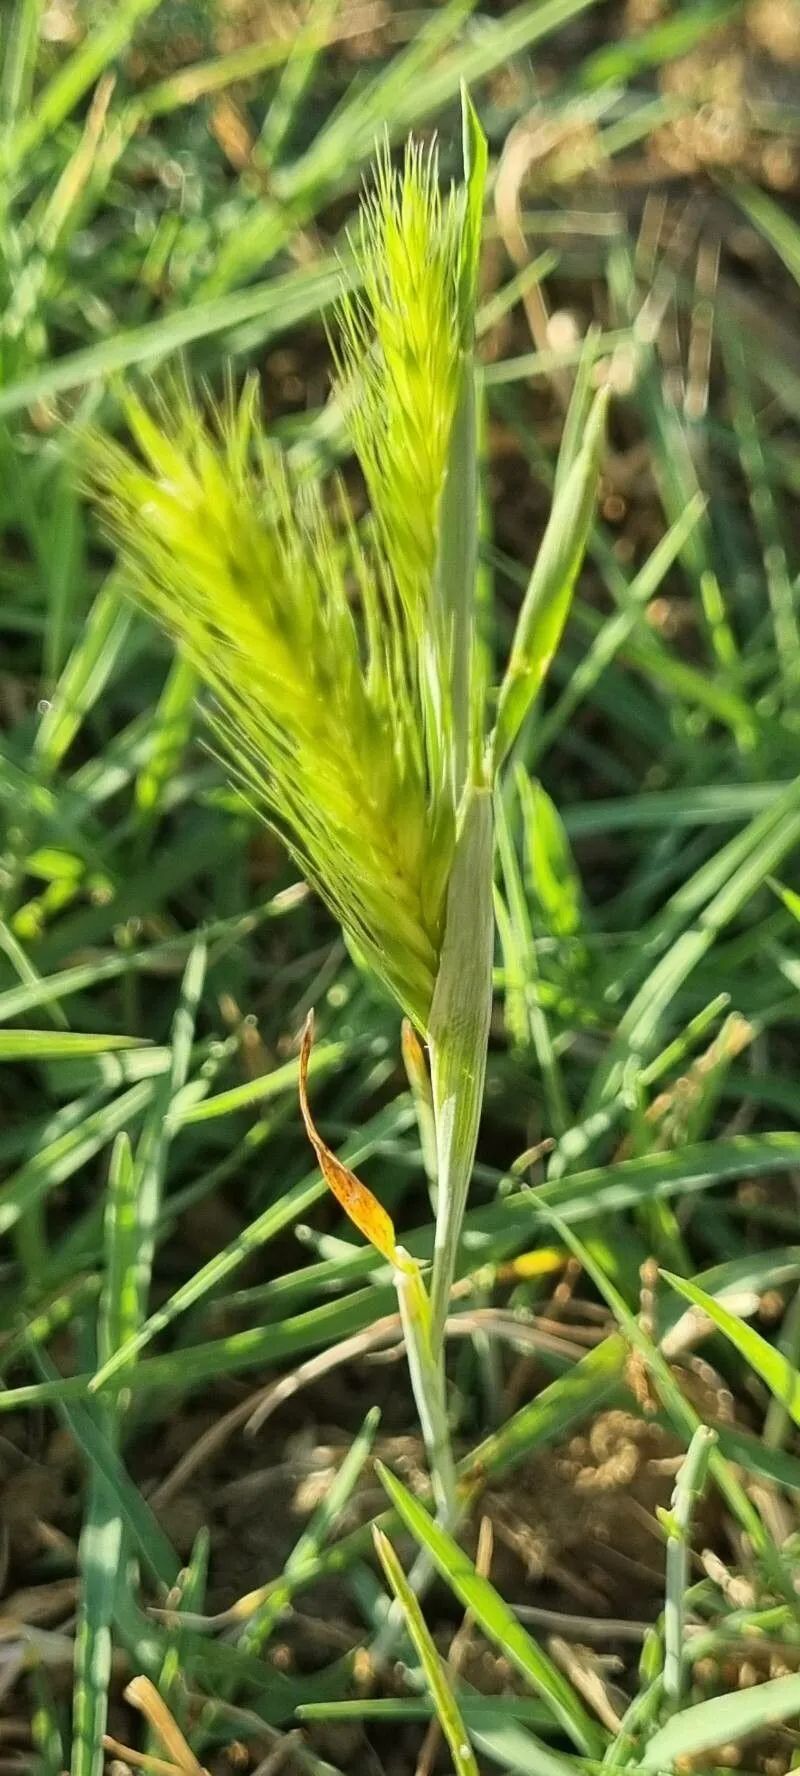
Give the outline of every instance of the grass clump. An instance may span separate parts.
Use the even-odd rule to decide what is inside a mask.
[[[747,179],[687,204],[682,156],[736,130],[716,130],[740,89],[754,13],[679,6],[657,21],[567,0],[503,11],[440,6],[383,25],[329,5],[314,9],[296,36],[215,48],[210,12],[198,23],[191,67],[172,69],[172,2],[67,11],[86,39],[37,44],[39,8],[21,0],[0,23],[0,1508],[6,1529],[3,1733],[46,1776],[98,1776],[109,1757],[132,1768],[584,1775],[600,1767],[786,1776],[797,1756],[799,790],[792,540],[799,403],[786,317],[796,316],[797,233],[789,205],[756,189],[761,166],[791,164],[787,90],[748,109]],[[122,413],[106,374],[192,349],[188,371],[124,393]],[[90,472],[117,560],[99,548],[74,463],[77,437],[95,439]],[[359,222],[344,218],[376,142],[425,130],[395,161],[386,145]],[[489,134],[448,110],[466,73]],[[343,491],[354,450],[368,514]]]

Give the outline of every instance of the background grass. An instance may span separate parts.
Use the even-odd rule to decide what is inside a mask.
[[[428,1770],[431,1644],[401,1642],[373,1556],[369,1520],[405,1527],[450,1583],[425,1606],[443,1652],[465,1605],[474,1619],[450,1665],[456,1710],[485,1768],[731,1765],[779,1776],[797,1759],[799,1618],[795,1584],[800,1244],[798,621],[798,23],[792,3],[623,6],[568,0],[501,6],[249,8],[128,0],[109,6],[17,0],[4,9],[0,93],[0,437],[2,802],[0,1307],[4,1765],[89,1776],[120,1743],[181,1769]],[[324,314],[341,282],[346,224],[377,137],[438,127],[445,166],[456,166],[458,81],[469,80],[494,157],[482,304],[486,454],[481,592],[488,666],[501,659],[546,516],[567,378],[601,360],[617,391],[601,513],[547,701],[525,725],[500,815],[495,1016],[483,1132],[454,1309],[453,1408],[466,1492],[494,1531],[495,1557],[447,1542],[396,1478],[390,1519],[369,1467],[374,1448],[412,1480],[419,1462],[403,1368],[369,1361],[398,1340],[390,1279],[325,1201],[297,1116],[296,1036],[311,1002],[320,1019],[311,1086],[324,1134],[382,1197],[413,1253],[430,1253],[424,1133],[402,1068],[397,1021],[202,746],[193,675],[130,608],[81,495],[76,421],[115,413],[115,375],[185,356],[214,385],[258,367],[268,421],[310,474],[343,455],[341,418],[328,402]]]

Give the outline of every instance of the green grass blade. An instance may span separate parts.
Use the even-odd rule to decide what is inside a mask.
[[[84,719],[102,693],[118,663],[128,635],[132,617],[131,607],[123,600],[117,576],[112,575],[94,602],[80,640],[74,648],[38,728],[33,756],[44,773],[52,773],[60,763],[79,730]]]
[[[772,246],[794,278],[800,283],[800,229],[787,210],[766,192],[743,182],[738,182],[731,188],[731,195],[753,224]]]
[[[586,1104],[587,1111],[594,1109],[618,1088],[626,1066],[643,1058],[656,1039],[664,1015],[688,976],[713,946],[723,929],[745,906],[800,838],[800,779],[793,780],[775,803],[755,818],[747,829],[712,859],[674,899],[660,925],[664,932],[695,913],[694,926],[678,935],[634,997],[623,1016],[609,1052],[598,1073]],[[713,892],[704,907],[701,901],[710,888]]]
[[[6,146],[2,161],[5,177],[9,176],[33,151],[37,146],[57,129],[105,69],[120,53],[130,40],[138,24],[154,10],[160,0],[122,0],[105,22],[96,28],[61,66],[40,94],[28,114],[19,121]]]
[[[140,1082],[112,1102],[92,1111],[77,1124],[50,1142],[7,1179],[0,1189],[0,1233],[8,1232],[23,1214],[49,1193],[71,1177],[105,1146],[109,1144],[120,1129],[127,1127],[139,1117],[152,1100],[154,1081],[146,1080]]]
[[[468,1484],[471,1477],[479,1479],[486,1473],[501,1475],[529,1458],[533,1450],[548,1446],[565,1438],[574,1426],[590,1419],[620,1390],[627,1354],[624,1339],[613,1334],[585,1356],[566,1374],[544,1387],[534,1400],[525,1404],[497,1430],[489,1434],[462,1463],[459,1470],[460,1477]]]
[[[360,1430],[346,1454],[325,1496],[315,1510],[311,1520],[300,1536],[286,1562],[280,1579],[270,1581],[263,1589],[263,1599],[257,1594],[247,1602],[254,1602],[254,1612],[238,1641],[242,1653],[260,1654],[268,1638],[291,1604],[292,1596],[309,1569],[315,1570],[323,1546],[347,1504],[371,1454],[380,1421],[379,1408],[371,1407]]]
[[[4,921],[0,919],[0,948],[12,966],[19,979],[28,986],[38,990],[41,982],[41,977],[31,961],[24,948],[12,930]],[[60,1005],[56,1004],[49,1008],[50,1019],[56,1029],[66,1031],[69,1027],[66,1015]]]
[[[99,379],[171,355],[192,343],[254,323],[262,342],[324,310],[340,295],[348,274],[346,265],[338,260],[318,261],[312,269],[285,274],[233,295],[194,303],[141,326],[118,332],[110,338],[54,360],[0,391],[0,415],[12,413]]]
[[[508,1033],[516,1044],[524,1048],[533,1047],[540,1072],[546,1101],[549,1127],[557,1138],[572,1125],[572,1117],[558,1055],[554,1045],[546,1008],[542,1005],[538,987],[540,978],[529,904],[514,848],[503,795],[496,797],[496,829],[506,902],[505,908],[497,897],[496,910],[505,970],[505,1008]]]
[[[373,1532],[374,1544],[386,1579],[401,1609],[406,1629],[419,1659],[443,1734],[450,1748],[455,1776],[478,1776],[478,1767],[470,1746],[468,1735],[444,1665],[437,1651],[418,1602],[389,1538],[377,1528]]]
[[[581,703],[585,699],[636,630],[642,609],[655,595],[659,586],[679,555],[704,510],[705,502],[698,496],[687,505],[683,514],[668,530],[630,584],[626,608],[608,619],[599,630],[587,651],[582,655],[552,709],[546,711],[537,725],[531,748],[525,755],[529,768],[544,755],[556,737],[562,732]]]
[[[138,774],[135,786],[135,804],[147,829],[156,819],[168,783],[176,772],[191,731],[193,707],[199,684],[197,674],[187,661],[179,657],[174,661],[152,719],[152,745],[146,762]]]
[[[173,1111],[173,1121],[181,1127],[217,1119],[269,1101],[285,1092],[298,1090],[299,1064],[295,1058],[254,1079],[216,1094],[186,1108],[176,1105]],[[320,1078],[337,1069],[352,1053],[348,1044],[337,1042],[319,1042],[314,1048],[309,1059],[309,1078]]]
[[[604,391],[597,395],[585,428],[581,449],[552,504],[552,509],[518,619],[513,645],[498,699],[496,727],[492,742],[492,770],[497,773],[516,739],[523,722],[544,681],[563,630],[594,517],[601,459],[604,447],[608,394]]]
[[[680,1767],[679,1760],[696,1756],[712,1747],[740,1742],[744,1738],[792,1717],[800,1711],[800,1675],[793,1674],[704,1701],[675,1715],[651,1737],[639,1755],[641,1769],[648,1771],[662,1771]]]
[[[122,1519],[112,1495],[108,1491],[104,1480],[95,1473],[92,1479],[80,1541],[79,1554],[82,1572],[81,1598],[75,1644],[71,1776],[101,1776],[104,1765],[103,1736],[106,1730],[112,1655],[111,1629],[122,1550]]]
[[[314,0],[307,16],[295,35],[276,90],[268,109],[253,155],[254,160],[260,167],[269,168],[275,164],[291,131],[313,77],[321,53],[339,10],[336,0]]]
[[[492,798],[487,790],[471,790],[457,842],[448,890],[445,931],[428,1029],[437,1149],[437,1205],[431,1298],[433,1347],[438,1349],[447,1314],[476,1147],[482,1105],[492,995],[491,978],[493,952],[492,863],[493,823]]]
[[[705,1313],[710,1321],[728,1338],[755,1373],[760,1376],[775,1398],[788,1412],[795,1424],[800,1425],[800,1373],[789,1360],[754,1329],[726,1308],[723,1304],[693,1282],[664,1270],[663,1275],[673,1288]]]
[[[185,1083],[191,1056],[196,1014],[205,978],[207,959],[207,944],[201,935],[196,940],[186,965],[172,1028],[172,1056],[170,1070],[163,1083],[159,1085],[136,1152],[137,1194],[137,1241],[135,1295],[139,1305],[137,1319],[144,1315],[149,1291],[163,1183],[173,1126],[169,1116],[169,1107]],[[112,1352],[109,1359],[120,1355]]]
[[[103,1055],[117,1050],[140,1049],[149,1046],[147,1039],[120,1035],[97,1035],[69,1032],[56,1032],[12,1029],[0,1031],[0,1062],[21,1061],[67,1060],[85,1056]]]
[[[383,1464],[377,1462],[376,1467],[389,1498],[405,1526],[432,1559],[437,1570],[489,1639],[502,1648],[505,1655],[548,1703],[555,1718],[579,1751],[589,1756],[601,1755],[603,1737],[586,1714],[570,1685],[527,1633],[491,1583],[477,1573],[473,1564],[449,1534],[431,1519],[424,1507]]]
[[[79,1558],[81,1582],[74,1666],[72,1776],[99,1776],[104,1766],[103,1738],[108,1718],[108,1694],[111,1675],[112,1626],[119,1588],[129,1583],[125,1574],[126,1504],[138,1526],[149,1519],[143,1549],[148,1563],[157,1567],[168,1584],[177,1577],[177,1561],[147,1505],[123,1469],[117,1453],[120,1419],[126,1403],[121,1395],[92,1408],[62,1402],[61,1411],[87,1459],[90,1473],[89,1496],[80,1539]],[[116,1141],[111,1160],[106,1218],[107,1276],[100,1302],[97,1344],[100,1361],[107,1360],[121,1341],[125,1341],[138,1316],[137,1284],[139,1229],[135,1176],[129,1142],[123,1135]]]
[[[40,16],[43,10],[44,0],[16,0],[7,32],[0,85],[0,127],[7,140],[19,115],[28,108],[34,77]]]

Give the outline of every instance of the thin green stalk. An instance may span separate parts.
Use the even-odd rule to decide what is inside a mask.
[[[418,1264],[402,1248],[398,1248],[399,1263],[395,1270],[395,1281],[413,1393],[429,1461],[434,1494],[439,1520],[446,1523],[454,1521],[457,1509],[456,1478],[447,1413],[445,1376],[441,1348],[437,1351],[433,1344],[431,1306]]]
[[[685,1458],[679,1470],[669,1510],[660,1512],[660,1520],[667,1535],[666,1564],[666,1587],[664,1617],[664,1650],[663,1691],[673,1707],[679,1705],[685,1682],[684,1656],[684,1607],[689,1575],[692,1523],[697,1500],[702,1495],[711,1450],[716,1441],[716,1433],[705,1425],[699,1425],[693,1435]]]

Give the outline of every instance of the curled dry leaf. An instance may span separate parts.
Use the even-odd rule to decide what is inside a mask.
[[[307,1092],[308,1065],[313,1041],[314,1017],[310,1011],[304,1026],[300,1056],[299,1081],[300,1104],[306,1130],[326,1182],[347,1216],[364,1236],[389,1263],[396,1267],[398,1260],[394,1226],[391,1218],[374,1195],[351,1170],[341,1163],[319,1135],[311,1114]]]

